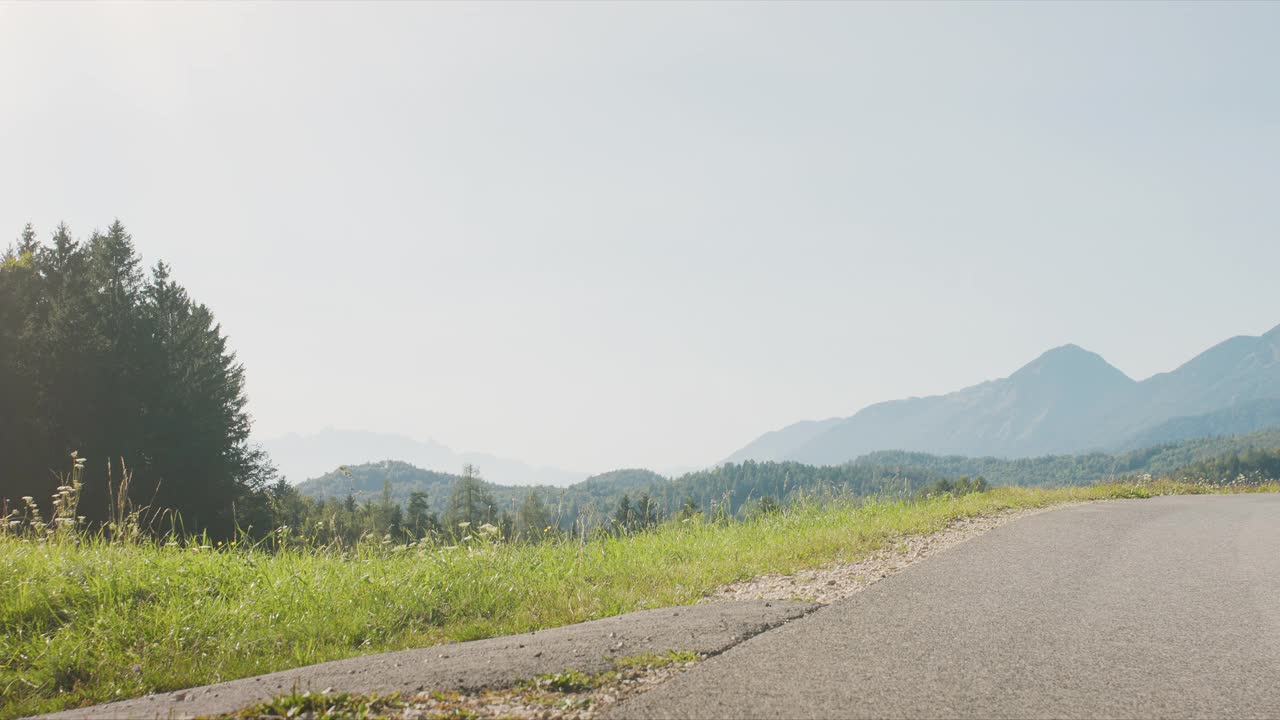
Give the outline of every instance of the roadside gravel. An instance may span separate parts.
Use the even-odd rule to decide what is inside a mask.
[[[392,720],[438,720],[444,718],[465,718],[469,720],[595,720],[616,703],[642,693],[683,673],[696,663],[688,662],[657,667],[635,668],[611,673],[589,689],[566,691],[551,690],[539,683],[530,687],[487,690],[475,692],[421,692],[406,698],[394,698],[375,702],[370,706],[375,716]],[[226,716],[226,720],[283,720],[284,715],[255,715],[250,712],[243,712],[233,716]],[[288,716],[293,720],[317,720],[323,713],[303,712]],[[346,715],[346,707],[338,706],[331,715]]]
[[[932,534],[908,536],[858,562],[845,564],[835,564],[791,575],[765,575],[719,588],[699,602],[709,603],[751,600],[801,600],[827,605],[858,593],[879,581],[906,568],[919,561],[986,533],[996,528],[1026,517],[1083,503],[1072,503],[1041,508],[1012,510],[997,514],[956,520],[943,530]]]

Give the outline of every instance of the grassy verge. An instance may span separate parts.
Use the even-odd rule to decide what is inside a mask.
[[[255,549],[182,547],[151,543],[111,544],[95,540],[47,542],[0,538],[0,717],[12,717],[232,679],[354,655],[520,632],[588,620],[645,608],[692,603],[717,586],[767,573],[787,573],[836,561],[854,561],[902,536],[937,531],[958,518],[1072,501],[1228,490],[1195,485],[1158,482],[1061,489],[1002,488],[955,498],[804,507],[735,524],[673,523],[634,537],[539,544],[412,548],[395,553],[380,547],[356,548],[341,554],[300,549],[269,553]],[[1280,484],[1247,488],[1276,492]]]

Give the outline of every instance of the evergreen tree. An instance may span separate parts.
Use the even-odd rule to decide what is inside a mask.
[[[639,527],[645,528],[649,528],[657,525],[660,519],[659,509],[657,503],[651,498],[650,493],[646,491],[641,494],[635,505],[635,511],[636,521]]]
[[[526,539],[537,542],[544,537],[546,528],[550,527],[552,521],[550,514],[539,493],[535,490],[528,494],[520,508],[518,515],[518,527],[520,535]]]
[[[447,531],[452,534],[475,532],[480,525],[494,520],[495,501],[480,477],[478,470],[471,464],[464,465],[462,475],[454,486],[446,516]],[[464,529],[463,523],[467,524]]]
[[[409,532],[416,541],[435,531],[436,521],[430,510],[427,492],[415,491],[410,494],[407,511],[406,524]]]
[[[500,513],[497,524],[498,532],[498,537],[505,540],[513,540],[515,532],[515,520],[508,511],[504,510]]]
[[[635,524],[635,509],[633,508],[628,494],[624,493],[618,504],[613,520],[617,531],[627,531],[633,528]]]
[[[404,513],[401,505],[393,505],[390,511],[386,527],[386,534],[392,538],[399,540],[404,535]]]
[[[694,518],[699,512],[696,500],[691,496],[687,496],[681,503],[677,516],[678,520],[688,520]]]
[[[54,473],[64,469],[73,450],[90,461],[79,512],[94,521],[106,517],[106,468],[111,461],[118,480],[122,461],[133,474],[133,503],[176,511],[186,529],[224,536],[232,532],[239,503],[248,516],[270,504],[263,492],[275,474],[264,454],[248,446],[249,418],[245,412],[244,371],[227,348],[227,341],[207,307],[193,303],[160,264],[147,281],[130,235],[118,220],[104,233],[94,233],[87,243],[78,243],[64,224],[56,228],[50,245],[42,246],[29,225],[0,264],[0,449],[14,474],[0,481],[0,498],[30,495],[44,502],[57,483]]]

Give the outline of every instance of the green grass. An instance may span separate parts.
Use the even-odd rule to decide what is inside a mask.
[[[689,651],[676,651],[672,650],[665,653],[648,653],[639,655],[617,658],[613,661],[616,669],[621,670],[635,669],[646,670],[699,661],[702,657],[697,653]]]
[[[854,561],[902,536],[940,530],[956,518],[1079,500],[1149,496],[1168,493],[1222,491],[1204,486],[1160,482],[1048,490],[1007,488],[955,498],[804,507],[735,524],[670,523],[652,532],[629,537],[541,544],[411,548],[397,552],[373,546],[337,552],[165,546],[161,543],[110,544],[99,540],[40,542],[0,537],[0,718],[55,710],[232,679],[355,655],[521,632],[578,622],[645,608],[692,603],[717,586],[767,573],[789,573],[835,561]],[[1276,484],[1251,488],[1275,492]]]

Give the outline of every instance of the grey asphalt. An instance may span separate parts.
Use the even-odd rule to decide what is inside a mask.
[[[860,594],[740,644],[647,693],[614,706],[613,718],[1280,718],[1280,495],[1233,495],[1108,502],[1069,507],[1011,523],[885,579]]]
[[[806,602],[778,601],[754,601],[649,610],[526,634],[347,659],[181,691],[160,694],[44,716],[51,718],[189,718],[231,712],[292,692],[334,690],[358,693],[412,693],[424,690],[471,690],[507,687],[521,680],[572,669],[593,674],[613,669],[613,659],[674,650],[716,654],[748,638],[814,611],[817,606]]]

